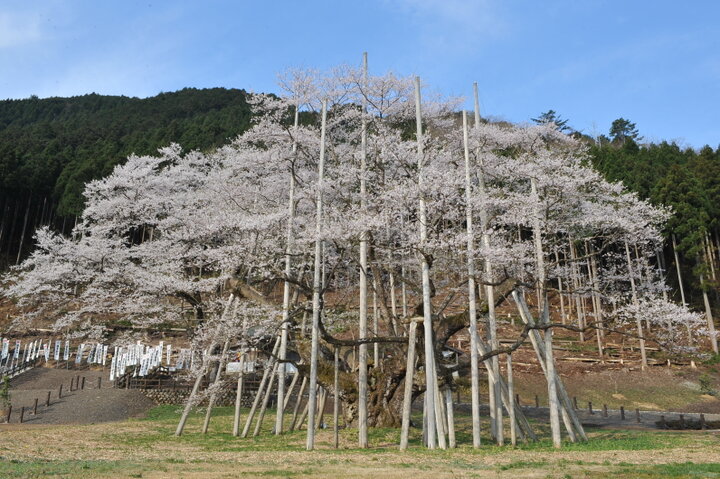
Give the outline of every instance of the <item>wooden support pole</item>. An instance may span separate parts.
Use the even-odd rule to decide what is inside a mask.
[[[298,412],[299,412],[302,399],[307,383],[307,378],[308,377],[304,376],[297,396],[293,412],[291,423],[289,429],[290,431],[294,431],[296,425]]]
[[[603,417],[608,417],[608,409],[606,404],[603,404]]]
[[[463,134],[464,144],[466,203],[466,229],[468,234],[467,243],[468,298],[469,330],[471,345],[471,403],[473,447],[478,448],[481,442],[480,418],[479,377],[479,369],[477,349],[477,329],[476,292],[474,260],[473,215],[471,200],[472,187],[467,118],[467,113],[463,110]]]
[[[620,406],[621,420],[625,420],[625,411],[624,406]]]
[[[208,400],[208,404],[202,430],[202,434],[207,434],[213,408],[216,400],[217,393],[215,389],[211,394]],[[218,361],[218,367],[213,385],[219,385],[224,367],[224,361],[229,345],[229,340],[226,340]],[[230,303],[232,303],[232,294],[231,299]]]
[[[253,434],[253,437],[257,437],[259,435],[262,425],[265,413],[267,409],[274,382],[273,379],[277,375],[280,363],[276,361],[274,364],[273,369],[270,380],[266,389],[265,393]]]
[[[592,402],[590,400],[588,403],[588,410],[589,414],[594,414],[592,406]]]
[[[83,390],[84,390],[85,382],[86,378],[83,376],[82,378],[81,385],[80,389]]]
[[[334,351],[334,383],[333,398],[334,402],[333,407],[333,417],[334,439],[334,447],[336,450],[339,446],[339,404],[339,350],[338,346],[335,346]]]
[[[290,401],[290,399],[295,389],[299,377],[299,373],[297,371],[293,376],[293,378],[285,396],[284,403],[284,408],[285,410],[288,406]]]
[[[62,397],[62,390],[63,388],[62,383],[59,387],[58,395],[58,399],[61,399]]]
[[[636,422],[639,423],[641,422],[640,413],[639,409],[637,407],[635,410]]]
[[[427,242],[427,227],[426,204],[424,196],[420,194],[418,220],[420,241],[419,256],[421,267],[423,306],[424,344],[426,385],[428,393],[426,394],[427,406],[424,413],[428,416],[427,425],[427,447],[434,450],[437,446],[437,437],[435,392],[437,385],[437,380],[435,376],[433,334],[432,309],[430,279],[430,266],[426,255],[421,253]],[[415,76],[416,135],[417,145],[418,188],[422,189],[424,184],[423,171],[423,165],[425,160],[423,140],[421,105],[420,78]]]
[[[12,405],[9,405],[6,417],[6,423],[10,423],[12,410]]]
[[[179,437],[182,433],[192,408],[194,401],[206,372],[209,365],[207,359],[203,357],[203,364],[197,376],[190,394],[183,410],[180,420],[176,429],[175,435]],[[212,343],[208,351],[211,352],[215,347],[217,343]],[[129,385],[129,375],[126,380]]]
[[[404,390],[402,416],[400,446],[400,450],[406,450],[408,445],[408,441],[412,400],[412,393],[414,376],[415,362],[415,348],[417,332],[417,322],[412,320],[409,327],[408,338],[408,349],[406,363],[406,374],[404,382]]]
[[[517,436],[516,431],[517,427],[515,413],[515,407],[508,408],[508,413],[510,421],[510,430],[511,444],[516,447],[517,444]],[[514,384],[512,362],[512,355],[508,353],[507,358],[507,375],[508,393],[510,397],[514,397]]]
[[[33,415],[35,416],[37,415],[38,399],[39,398],[35,398],[34,402],[33,411]]]
[[[445,402],[447,417],[448,443],[450,448],[456,448],[457,446],[455,433],[454,412],[453,401],[453,397],[451,389],[448,386],[445,390]]]
[[[321,262],[322,240],[321,236],[323,212],[323,192],[327,110],[327,100],[322,100],[320,153],[318,165],[318,176],[316,196],[316,212],[314,266],[312,310],[311,352],[310,365],[309,394],[309,406],[308,410],[309,418],[306,441],[306,450],[314,450],[315,432],[314,427],[318,386],[317,382],[318,370],[319,340],[319,326],[321,311]]]
[[[242,432],[241,437],[245,438],[249,432],[255,414],[260,403],[261,399],[269,381],[272,381],[271,373],[274,366],[274,358],[279,350],[280,340],[278,337],[274,345],[271,357],[265,365],[263,375],[247,418]]]
[[[102,377],[98,377],[97,380],[97,389],[101,389],[102,385]]]
[[[45,403],[45,407],[49,407],[50,405],[51,391],[48,391],[47,394],[46,402]]]
[[[19,422],[22,423],[24,422],[24,416],[25,408],[23,405],[21,408]]]

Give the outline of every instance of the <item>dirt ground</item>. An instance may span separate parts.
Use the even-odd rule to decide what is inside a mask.
[[[12,406],[11,423],[20,422],[21,407],[25,407],[24,422],[28,424],[86,424],[119,421],[142,414],[155,404],[138,390],[113,389],[106,372],[89,370],[79,371],[39,367],[24,373],[11,381],[11,394]],[[85,389],[70,390],[71,381],[76,382],[79,376],[81,385],[85,377]],[[37,415],[32,414],[36,397],[38,401]],[[50,392],[50,407],[45,406],[48,392]],[[58,398],[60,384],[63,388],[62,397]],[[98,390],[98,377],[102,379]]]

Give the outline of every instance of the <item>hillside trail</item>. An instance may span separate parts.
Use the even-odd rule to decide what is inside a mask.
[[[107,372],[90,370],[69,370],[38,367],[11,380],[10,387],[12,410],[10,423],[19,423],[21,408],[25,407],[23,423],[28,425],[35,424],[89,424],[124,420],[133,417],[140,416],[155,405],[138,389],[113,389]],[[84,388],[70,391],[71,381],[76,381],[79,376],[81,385],[84,376]],[[34,400],[38,399],[37,415],[33,414]],[[50,392],[50,407],[45,406],[48,392]],[[62,397],[58,398],[60,384],[63,388]],[[102,379],[98,390],[98,378]]]

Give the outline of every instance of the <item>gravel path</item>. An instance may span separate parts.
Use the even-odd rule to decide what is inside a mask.
[[[88,370],[80,371],[44,368],[40,367],[27,372],[11,381],[11,394],[12,406],[11,423],[16,423],[20,421],[21,407],[25,406],[24,422],[28,424],[89,424],[122,420],[142,414],[155,404],[138,390],[113,389],[105,372]],[[75,381],[78,376],[85,379],[85,388],[70,391],[71,381]],[[38,401],[37,415],[33,415],[33,408],[36,397]],[[45,406],[48,391],[50,394],[50,407]],[[62,397],[58,398],[59,388],[62,383],[63,389]],[[101,378],[101,386],[98,390],[98,378]]]

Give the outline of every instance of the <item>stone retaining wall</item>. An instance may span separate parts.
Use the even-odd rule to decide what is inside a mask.
[[[142,391],[146,396],[159,405],[180,405],[186,402],[190,393],[190,389],[148,389]],[[216,398],[216,406],[235,406],[236,391],[234,387],[228,387],[222,389]],[[250,395],[250,391],[243,393],[241,401],[243,407],[251,407],[254,397]],[[208,400],[206,399],[199,404],[206,405]]]

